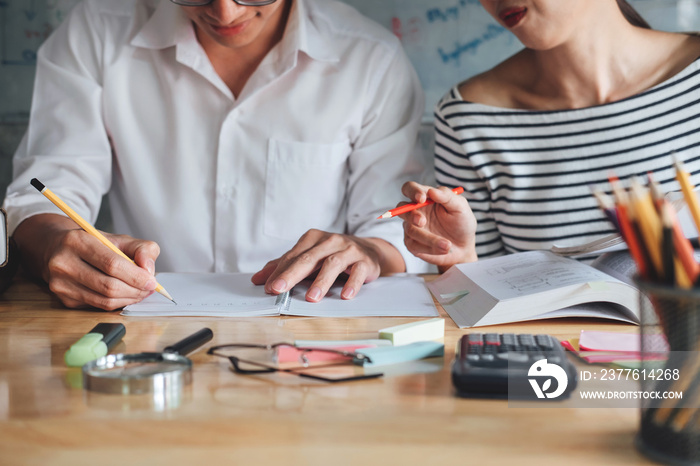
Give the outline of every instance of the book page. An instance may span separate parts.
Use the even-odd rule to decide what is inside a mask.
[[[635,263],[628,251],[620,251],[603,254],[591,263],[590,265],[603,272],[616,278],[621,281],[634,287],[633,278],[634,274],[638,271]]]
[[[429,289],[459,327],[471,327],[545,318],[568,316],[579,316],[609,318],[637,323],[638,294],[635,288],[597,269],[573,259],[558,256],[548,251],[528,251],[454,266],[437,279],[428,284]],[[595,302],[613,303],[621,306],[607,304],[604,312],[599,309]],[[576,306],[586,302],[586,306]]]
[[[439,315],[432,298],[422,277],[408,274],[400,274],[389,277],[381,277],[369,283],[364,284],[357,295],[351,300],[340,299],[343,283],[339,282],[333,285],[326,296],[318,303],[306,302],[305,295],[311,282],[305,281],[297,285],[292,291],[289,309],[284,314],[302,316],[335,317],[358,317],[381,316],[414,317],[435,317]]]
[[[185,273],[161,273],[156,276],[158,281],[169,293],[178,304],[174,304],[158,293],[154,293],[140,302],[125,307],[121,315],[132,316],[203,316],[244,317],[266,315],[278,315],[277,304],[278,297],[266,294],[263,287],[254,285],[251,281],[252,274]]]
[[[596,269],[572,259],[560,257],[546,251],[531,251],[523,253],[508,255],[469,264],[461,264],[456,266],[474,282],[488,293],[499,301],[510,300],[572,285],[603,281],[619,281]]]

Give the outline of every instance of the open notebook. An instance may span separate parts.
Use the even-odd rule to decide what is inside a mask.
[[[203,316],[240,317],[285,315],[331,317],[359,317],[374,316],[431,317],[439,315],[422,277],[410,275],[400,275],[388,277],[381,277],[374,281],[363,285],[356,297],[350,300],[340,299],[342,283],[334,285],[323,300],[317,303],[306,302],[304,296],[311,282],[305,280],[287,293],[277,296],[266,294],[263,287],[251,284],[251,274],[213,274],[163,273],[157,275],[160,284],[171,293],[177,304],[172,303],[156,292],[139,303],[125,307],[122,316]]]

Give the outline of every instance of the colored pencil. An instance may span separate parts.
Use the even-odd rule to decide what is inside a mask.
[[[593,194],[597,201],[600,208],[617,231],[621,233],[620,225],[618,215],[614,204],[608,195],[599,189],[592,187],[591,190]]]
[[[645,192],[639,181],[633,178],[631,181],[631,206],[634,212],[634,216],[638,223],[645,248],[651,260],[652,265],[658,276],[663,276],[663,269],[661,249],[661,239],[662,231],[661,222],[653,203],[651,197],[648,192]]]
[[[434,201],[429,198],[426,202],[420,203],[411,203],[389,210],[377,218],[379,219],[390,218],[401,215],[414,210],[434,203]],[[463,187],[456,187],[451,190],[456,194],[460,194],[464,191]]]
[[[649,258],[645,255],[640,242],[641,241],[635,228],[633,219],[629,215],[633,213],[629,210],[629,197],[627,193],[620,183],[619,179],[613,175],[609,179],[614,194],[618,220],[619,222],[621,235],[627,244],[631,255],[636,264],[640,276],[647,280],[651,279]]]
[[[689,240],[685,236],[673,206],[669,203],[665,202],[662,208],[667,212],[666,215],[672,224],[673,232],[673,242],[677,259],[682,266],[687,278],[687,283],[683,282],[682,287],[689,288],[697,281],[700,274],[700,265],[695,259],[693,246]],[[678,284],[681,285],[682,277]]]
[[[675,286],[677,278],[680,286],[681,277],[677,277],[676,268],[677,261],[676,258],[676,253],[674,245],[673,226],[673,218],[668,211],[671,207],[667,204],[661,204],[662,240],[661,245],[663,266],[662,275],[667,285]],[[690,288],[689,280],[685,277],[687,283],[683,283],[685,288]],[[678,271],[685,273],[682,269]]]
[[[689,174],[684,169],[682,162],[674,155],[674,164],[676,171],[676,178],[679,183],[685,200],[687,205],[690,210],[698,232],[700,233],[700,203],[694,191],[694,187],[691,182]]]

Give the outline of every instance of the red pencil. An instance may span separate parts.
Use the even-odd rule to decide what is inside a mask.
[[[425,202],[421,203],[411,203],[389,210],[377,218],[380,219],[395,217],[414,210],[434,203],[434,201],[429,199]],[[461,187],[456,187],[451,190],[456,194],[460,194],[465,190]]]
[[[649,279],[649,267],[648,260],[641,247],[641,242],[637,235],[633,226],[633,221],[630,215],[635,213],[630,210],[627,192],[622,187],[619,180],[615,175],[611,175],[609,179],[616,201],[617,211],[621,235],[627,244],[631,255],[637,265],[640,276],[645,279]]]

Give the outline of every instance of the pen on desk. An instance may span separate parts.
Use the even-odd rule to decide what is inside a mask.
[[[36,178],[32,178],[31,184],[48,199],[74,221],[84,230],[99,240],[103,244],[114,252],[133,263],[135,262],[125,254],[96,229],[86,221]],[[165,289],[158,283],[155,291],[159,293],[174,303],[176,302]]]
[[[379,219],[390,218],[401,215],[414,210],[434,203],[434,200],[429,199],[422,203],[411,203],[389,210],[377,218]],[[459,195],[465,190],[461,187],[452,188],[452,192]]]

